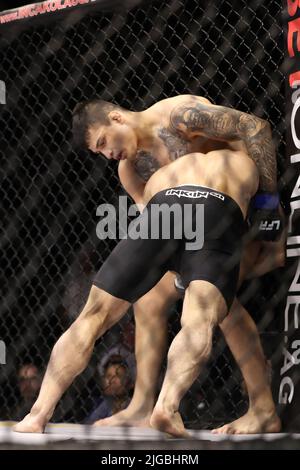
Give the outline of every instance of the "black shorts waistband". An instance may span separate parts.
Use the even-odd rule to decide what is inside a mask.
[[[196,185],[181,185],[174,187],[166,188],[160,191],[153,196],[148,202],[147,206],[154,204],[158,204],[165,203],[167,198],[172,196],[174,200],[178,200],[179,202],[184,203],[182,199],[188,199],[192,202],[199,202],[203,202],[209,198],[218,201],[224,202],[234,207],[241,217],[244,223],[244,216],[240,207],[234,199],[230,196],[222,192],[206,186]]]

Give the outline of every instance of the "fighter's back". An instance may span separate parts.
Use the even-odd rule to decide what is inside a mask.
[[[235,152],[228,150],[207,152],[207,154],[197,153],[188,154],[166,166],[158,170],[149,180],[145,189],[145,203],[155,194],[163,189],[183,185],[193,185],[206,186],[222,192],[233,198],[239,204],[245,216],[250,199],[258,189],[259,176],[256,166],[250,158],[242,152]]]

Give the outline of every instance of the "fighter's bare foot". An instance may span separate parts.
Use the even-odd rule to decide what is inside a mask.
[[[124,410],[110,417],[96,421],[93,426],[118,426],[133,427],[137,427],[150,428],[150,414],[143,414],[136,412],[132,412],[129,410]]]
[[[185,438],[190,436],[188,432],[185,428],[181,417],[179,412],[172,413],[160,408],[156,407],[153,412],[151,417],[150,422],[151,427],[163,432],[170,434],[175,437],[185,437]]]
[[[245,415],[238,419],[219,428],[212,430],[212,433],[217,434],[250,434],[271,433],[275,433],[280,432],[281,428],[281,422],[279,418],[275,412],[270,414],[260,411],[259,413],[249,410]]]
[[[29,414],[25,416],[25,418],[14,426],[13,425],[13,430],[14,432],[25,433],[43,433],[45,428],[45,424],[41,424],[41,422],[37,417],[33,417]]]

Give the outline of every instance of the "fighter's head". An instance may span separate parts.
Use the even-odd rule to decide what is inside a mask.
[[[137,151],[137,137],[134,129],[132,115],[133,113],[112,103],[96,99],[95,100],[87,101],[77,104],[73,112],[73,134],[75,143],[81,147],[90,149],[92,152],[102,154],[108,159],[122,160],[125,159],[134,159]]]

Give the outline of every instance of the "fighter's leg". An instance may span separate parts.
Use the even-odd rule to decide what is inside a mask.
[[[229,314],[223,322],[221,326],[227,343],[231,350],[240,368],[245,381],[249,397],[249,409],[245,415],[231,423],[225,425],[220,428],[213,430],[213,433],[248,434],[254,434],[264,432],[279,432],[281,427],[279,418],[277,416],[266,368],[266,361],[256,326],[251,317],[237,299],[235,299]]]
[[[152,427],[169,433],[177,437],[186,436],[187,434],[178,411],[180,400],[198,376],[203,366],[209,357],[211,351],[213,330],[224,318],[228,309],[223,296],[217,287],[207,281],[192,281],[186,290],[181,321],[182,328],[173,341],[169,349],[167,370],[161,391],[150,421]]]
[[[175,275],[168,271],[155,287],[134,304],[135,323],[136,327],[135,344],[135,349],[137,368],[137,374],[134,392],[132,399],[128,407],[120,412],[108,418],[96,422],[95,425],[108,426],[141,426],[148,427],[151,415],[156,397],[158,380],[161,367],[162,361],[166,352],[167,342],[167,314],[169,307],[180,297],[174,286],[174,281]]]
[[[213,433],[242,433],[279,432],[281,427],[279,418],[277,416],[266,368],[266,362],[256,325],[249,314],[236,298],[229,313],[220,326],[223,332],[226,341],[235,359],[241,370],[242,375],[245,382],[249,397],[249,408],[246,414],[237,420],[214,430]],[[259,242],[253,242],[247,246],[241,262],[240,276],[239,283],[241,284],[253,267],[260,256],[261,247]]]
[[[86,366],[92,352],[96,339],[121,318],[131,304],[144,295],[155,286],[167,271],[170,260],[178,247],[178,241],[162,238],[130,237],[123,239],[114,249],[95,276],[89,299],[82,313],[65,334],[59,340],[54,347],[41,390],[40,394],[29,415],[14,429],[21,432],[33,432],[42,431],[52,415],[56,404],[63,393],[74,379]],[[145,210],[137,221],[148,230],[151,211]]]
[[[14,427],[14,431],[21,432],[43,432],[46,425],[53,413],[56,405],[60,398],[76,377],[85,369],[91,356],[95,342],[107,330],[120,319],[127,310],[130,304],[126,301],[119,299],[100,289],[95,286],[92,286],[87,303],[79,316],[66,332],[61,336],[53,348],[48,366],[44,377],[39,395],[29,414],[19,423]]]

